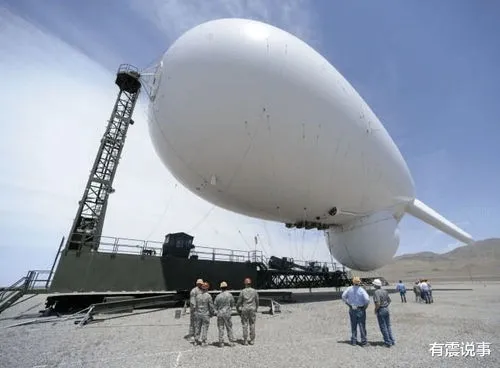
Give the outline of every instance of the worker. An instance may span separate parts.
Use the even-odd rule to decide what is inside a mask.
[[[227,331],[228,339],[230,346],[234,346],[234,337],[232,327],[232,320],[231,318],[232,310],[235,306],[235,301],[234,297],[227,289],[228,285],[224,280],[220,285],[221,293],[217,295],[214,301],[215,308],[217,316],[217,323],[219,334],[219,339],[218,346],[223,348],[224,344],[224,329],[228,330]]]
[[[421,281],[420,285],[421,293],[421,297],[425,302],[426,304],[430,304],[429,289],[429,287],[426,279],[425,279]]]
[[[413,289],[415,296],[415,302],[417,302],[417,303],[421,301],[421,292],[419,282],[419,280],[417,280],[414,285],[413,288]]]
[[[251,287],[251,278],[245,278],[244,282],[245,288],[240,292],[236,306],[238,313],[240,313],[243,332],[243,346],[248,344],[253,345],[255,340],[255,335],[256,313],[258,309],[259,305],[259,297],[257,291]],[[248,329],[250,329],[250,338],[248,341]]]
[[[384,341],[384,346],[389,347],[393,346],[395,343],[393,336],[392,331],[390,320],[389,306],[391,302],[391,299],[386,289],[382,289],[382,282],[378,279],[376,279],[372,282],[375,289],[373,296],[375,307],[374,311],[377,317],[378,322],[380,330],[382,334]]]
[[[195,300],[197,295],[201,294],[202,290],[201,287],[203,283],[203,279],[199,279],[197,280],[196,281],[196,285],[190,292],[189,307],[190,305],[190,319],[189,332],[186,338],[191,338],[194,342],[195,330]]]
[[[195,336],[194,343],[203,346],[207,346],[207,335],[210,323],[210,318],[216,315],[214,306],[212,298],[210,294],[208,293],[209,285],[206,281],[201,285],[202,293],[197,295],[195,299],[195,323],[196,321]]]
[[[403,280],[399,280],[399,282],[396,287],[396,290],[399,291],[402,303],[406,303],[406,287],[402,281]]]
[[[432,287],[430,281],[431,280],[427,280],[428,290],[429,298],[429,302],[432,303],[433,303]]]
[[[361,346],[367,345],[366,322],[366,308],[368,307],[370,300],[369,296],[365,289],[360,286],[361,282],[360,277],[354,277],[352,281],[353,285],[348,287],[342,294],[342,299],[349,307],[349,312],[351,327],[351,345],[357,345],[357,330],[359,325],[361,342]]]

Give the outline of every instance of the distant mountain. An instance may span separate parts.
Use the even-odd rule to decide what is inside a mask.
[[[377,274],[384,277],[391,282],[402,278],[408,281],[413,280],[420,277],[424,277],[435,280],[449,281],[458,280],[500,280],[500,238],[492,238],[475,242],[474,244],[459,247],[449,252],[441,254],[430,252],[421,252],[413,254],[406,254],[395,257],[391,263],[376,271]]]
[[[402,260],[427,260],[431,261],[440,259],[444,259],[443,254],[440,254],[428,251],[424,251],[426,252],[422,252],[411,254],[404,254],[400,256],[395,257],[394,259],[395,261]]]

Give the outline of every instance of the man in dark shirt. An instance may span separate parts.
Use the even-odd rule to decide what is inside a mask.
[[[375,287],[375,291],[373,295],[373,298],[375,306],[375,313],[377,317],[378,321],[379,327],[383,336],[385,346],[390,347],[396,343],[393,337],[390,319],[389,307],[391,300],[388,291],[381,288],[382,284],[378,278],[373,281],[373,286]]]

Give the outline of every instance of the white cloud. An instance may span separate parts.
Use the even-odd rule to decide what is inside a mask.
[[[131,7],[144,17],[155,24],[169,39],[175,38],[192,27],[209,20],[227,17],[241,17],[264,21],[283,28],[302,39],[314,44],[318,36],[313,32],[314,15],[311,10],[311,3],[303,0],[218,0],[204,1],[182,0],[152,0],[146,3],[140,0],[129,0]]]
[[[0,67],[2,71],[2,88],[0,92],[2,111],[0,142],[0,228],[4,241],[0,246],[0,285],[13,281],[32,268],[49,268],[61,237],[68,233],[117,92],[113,75],[75,49],[3,9],[0,14],[2,29],[0,33]],[[103,235],[143,239],[147,238],[161,241],[167,232],[191,231],[197,244],[246,250],[254,247],[254,236],[259,235],[259,247],[267,253],[304,259],[331,260],[322,236],[318,233],[288,230],[282,225],[245,217],[217,208],[193,195],[176,182],[156,156],[149,138],[144,105],[139,105],[134,114],[136,124],[131,126],[114,185],[115,191],[110,200]],[[265,11],[264,2],[200,2],[194,10],[192,2],[158,1],[140,9],[145,16],[157,15],[166,32],[178,33],[200,21],[221,16],[254,15],[267,19],[278,11],[277,4]],[[299,33],[308,31],[307,13],[296,16],[303,6],[298,2],[283,1],[280,22],[286,22]]]

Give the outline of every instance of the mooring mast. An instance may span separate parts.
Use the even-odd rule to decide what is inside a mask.
[[[133,124],[132,116],[141,88],[140,74],[138,69],[128,64],[122,64],[118,69],[115,82],[120,89],[113,110],[103,137],[93,166],[73,223],[66,245],[64,250],[89,251],[98,249],[102,232],[109,195],[115,191],[112,187],[118,164],[125,140],[129,125]]]

